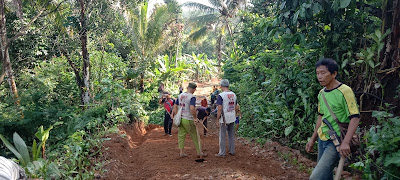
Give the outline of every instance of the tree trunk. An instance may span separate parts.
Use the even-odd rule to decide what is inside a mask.
[[[180,45],[179,38],[180,38],[179,35],[180,34],[178,34],[176,51],[175,63],[175,67],[178,67],[178,63],[179,49],[179,43]]]
[[[236,61],[238,58],[236,48],[235,44],[236,46],[235,40],[233,36],[233,32],[231,28],[228,20],[226,20],[228,31],[230,35],[231,39],[232,38],[231,42],[232,40],[232,46],[235,56]]]
[[[217,53],[218,67],[220,68],[222,60],[222,39],[223,35],[221,34],[220,34],[217,40],[217,45],[216,50],[217,48]]]
[[[392,57],[393,61],[392,62],[392,68],[400,66],[400,0],[396,0],[394,1],[393,2],[393,10],[392,29],[392,48],[393,46]]]
[[[384,8],[383,6],[384,11],[382,14],[382,19],[383,23],[382,25],[382,29],[387,29],[391,28],[392,32],[387,37],[385,42],[386,42],[385,50],[381,52],[383,53],[383,54],[381,61],[381,70],[383,70],[393,68],[398,68],[400,65],[400,0],[395,0],[393,1],[387,1],[387,4],[384,4]],[[394,9],[387,9],[391,7]]]
[[[144,91],[144,73],[143,71],[140,75],[140,92],[143,93]]]
[[[10,60],[9,56],[8,47],[9,47],[8,42],[6,26],[5,8],[5,4],[4,0],[0,0],[0,28],[1,48],[1,59],[3,63],[3,67],[4,71],[7,76],[9,85],[11,89],[11,91],[13,95],[14,102],[16,105],[18,109],[20,105],[20,104],[17,87],[16,86],[15,79]],[[23,116],[22,113],[21,116]]]
[[[86,25],[85,8],[85,4],[84,0],[80,0],[81,14],[80,21],[81,25],[80,36],[82,52],[83,63],[83,67],[82,68],[83,74],[82,78],[84,87],[80,87],[85,91],[81,94],[81,98],[84,105],[88,104],[90,100],[90,65],[89,56],[87,48],[87,29]]]

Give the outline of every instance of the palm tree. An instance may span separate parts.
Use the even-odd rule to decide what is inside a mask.
[[[157,5],[153,10],[149,18],[147,17],[148,7],[148,2],[143,2],[131,15],[133,21],[132,25],[133,29],[133,33],[132,35],[133,39],[132,43],[135,51],[137,53],[136,60],[138,60],[133,63],[136,65],[138,71],[140,71],[140,91],[143,92],[144,90],[144,76],[146,71],[150,66],[153,61],[151,60],[162,50],[163,46],[162,39],[164,38],[162,33],[166,30],[166,25],[170,22],[170,18],[167,5]]]
[[[231,37],[233,33],[230,23],[230,19],[234,18],[238,10],[245,4],[245,0],[208,0],[211,5],[210,6],[195,2],[188,2],[183,4],[184,6],[196,9],[201,11],[205,13],[205,14],[192,18],[190,18],[190,21],[198,25],[202,25],[203,26],[193,33],[188,37],[193,41],[195,41],[206,35],[208,31],[213,30],[217,30],[218,35],[216,47],[218,63],[219,66],[221,64],[222,56],[223,40],[225,33],[225,29],[226,27]],[[233,42],[233,48],[235,48],[235,43]]]

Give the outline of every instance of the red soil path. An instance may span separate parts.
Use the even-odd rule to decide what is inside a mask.
[[[205,136],[201,135],[202,145],[203,151],[209,155],[205,159],[206,161],[201,163],[195,162],[196,156],[194,145],[188,134],[185,145],[185,151],[188,157],[182,158],[177,157],[179,153],[177,135],[177,128],[173,127],[172,136],[165,136],[163,128],[156,125],[151,125],[145,129],[142,125],[136,123],[132,125],[120,126],[120,134],[115,134],[110,136],[111,140],[104,142],[106,148],[104,154],[108,160],[106,166],[107,172],[103,175],[102,179],[110,180],[125,179],[123,180],[140,179],[264,179],[268,180],[289,179],[308,179],[309,175],[305,170],[299,170],[299,164],[293,166],[282,158],[278,153],[285,154],[290,154],[306,167],[313,167],[315,163],[301,156],[299,152],[280,145],[274,142],[269,142],[262,148],[239,137],[236,141],[236,156],[229,155],[224,158],[215,157],[214,154],[218,153],[218,136],[215,124],[215,118],[211,118],[208,123],[210,132]],[[219,81],[206,84],[199,84],[198,90],[195,94],[199,96],[204,95],[208,95],[211,91],[212,85]]]

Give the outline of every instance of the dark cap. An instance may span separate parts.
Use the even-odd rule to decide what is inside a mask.
[[[196,89],[197,87],[196,83],[192,82],[191,81],[188,85],[189,88]]]

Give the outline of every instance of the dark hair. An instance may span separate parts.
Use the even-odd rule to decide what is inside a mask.
[[[212,109],[208,108],[205,110],[210,113],[212,111],[210,110]]]
[[[337,73],[339,69],[339,67],[336,61],[330,58],[324,58],[322,59],[321,59],[316,63],[315,68],[317,68],[322,65],[326,66],[330,73],[332,74],[336,71]]]

